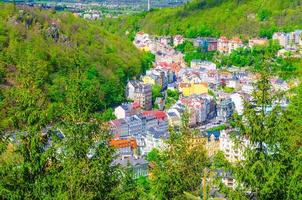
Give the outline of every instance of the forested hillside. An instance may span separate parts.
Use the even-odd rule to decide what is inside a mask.
[[[302,28],[302,0],[194,0],[180,7],[172,8],[156,9],[144,14],[106,21],[103,23],[112,31],[134,31],[139,29],[149,33],[162,35],[167,34],[182,34],[187,37],[206,36],[216,36],[221,35],[232,36],[236,35],[245,36],[266,36],[270,37],[274,31],[281,30],[292,30],[298,28]]]
[[[0,84],[1,89],[0,100],[0,128],[19,128],[24,125],[37,124],[44,125],[59,120],[78,105],[83,110],[77,110],[85,114],[92,114],[98,111],[104,111],[108,107],[124,101],[124,87],[127,79],[138,74],[148,63],[143,54],[138,51],[132,44],[104,30],[95,22],[89,22],[67,13],[56,13],[52,11],[42,11],[37,9],[14,7],[10,5],[0,4]],[[73,93],[77,94],[77,98],[73,98]]]

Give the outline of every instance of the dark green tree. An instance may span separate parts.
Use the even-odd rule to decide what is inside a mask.
[[[243,198],[254,199],[291,199],[293,196],[298,197],[299,193],[295,192],[293,195],[292,191],[297,191],[302,186],[298,184],[294,186],[293,183],[297,182],[297,178],[301,176],[300,169],[301,165],[296,162],[300,159],[300,148],[290,148],[293,144],[290,135],[298,134],[299,130],[295,133],[291,133],[291,121],[286,113],[279,104],[280,100],[284,98],[284,95],[274,92],[269,81],[269,75],[265,66],[260,79],[255,85],[255,89],[252,95],[252,101],[245,102],[245,108],[242,116],[235,115],[235,131],[240,134],[236,140],[245,150],[244,159],[236,164],[229,170],[233,172],[237,187],[233,193],[232,192],[228,195],[241,199]],[[242,142],[243,137],[249,140],[249,145],[244,147]],[[241,196],[238,196],[238,192],[241,192]]]

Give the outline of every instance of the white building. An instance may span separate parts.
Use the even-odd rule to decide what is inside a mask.
[[[234,93],[230,95],[231,98],[235,105],[235,109],[238,114],[241,115],[243,113],[244,105],[243,99],[241,95],[238,93]]]
[[[173,45],[176,46],[177,46],[183,43],[184,41],[184,40],[183,36],[179,35],[175,35],[177,36],[174,36],[173,41]]]
[[[249,47],[251,48],[257,45],[258,46],[262,46],[268,44],[268,39],[266,38],[253,38],[249,40]]]
[[[135,102],[133,103],[124,103],[119,106],[115,108],[114,113],[117,119],[121,119],[132,116],[132,115],[137,114],[140,109],[140,107],[139,103]]]
[[[274,32],[272,39],[278,41],[281,46],[283,47],[287,47],[289,43],[289,37],[286,33],[280,32],[276,32],[275,34]]]
[[[228,131],[222,130],[220,133],[220,149],[223,153],[224,152],[226,158],[231,162],[234,162],[245,159],[244,158],[244,153],[245,149],[249,144],[249,140],[243,138],[239,144],[235,144],[234,139],[230,137],[230,134],[226,132]]]
[[[196,60],[192,60],[190,64],[191,68],[194,69],[202,69],[200,68],[207,70],[207,71],[210,70],[216,70],[216,64],[212,62],[202,60],[194,59]]]
[[[168,136],[167,132],[163,131],[160,131],[153,128],[149,128],[151,129],[147,130],[146,134],[143,136],[145,141],[145,145],[142,149],[142,155],[146,155],[150,152],[155,148],[157,149],[161,149],[165,147],[164,141],[167,140]]]
[[[242,90],[244,93],[251,94],[252,94],[252,93],[254,89],[254,87],[250,84],[245,84],[242,86]]]

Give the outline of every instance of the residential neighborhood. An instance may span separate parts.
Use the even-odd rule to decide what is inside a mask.
[[[155,61],[152,68],[146,71],[139,79],[129,80],[126,89],[126,97],[130,100],[115,108],[114,112],[116,119],[109,122],[111,132],[114,136],[112,144],[120,153],[116,162],[124,166],[133,165],[137,174],[148,176],[148,167],[145,157],[154,149],[162,149],[166,147],[165,142],[169,137],[169,128],[176,128],[181,126],[183,114],[188,113],[190,127],[199,130],[199,135],[191,139],[192,145],[204,144],[210,157],[219,151],[223,151],[230,162],[235,162],[244,158],[242,147],[249,144],[248,138],[239,138],[242,142],[242,146],[235,145],[230,135],[234,130],[228,126],[228,121],[235,112],[242,114],[244,101],[250,101],[253,87],[258,75],[245,68],[239,68],[235,66],[226,68],[218,68],[215,63],[205,60],[193,59],[190,63],[186,63],[183,54],[174,49],[186,40],[182,35],[157,37],[142,32],[138,32],[133,42],[138,49],[155,54]],[[228,54],[239,48],[250,48],[260,45],[267,45],[269,41],[265,38],[251,38],[246,45],[240,38],[229,39],[223,36],[219,38],[202,38],[190,39],[195,46],[201,47],[201,51],[217,51],[223,54]],[[273,39],[279,41],[282,46],[287,49],[302,44],[296,34],[301,33],[297,31],[291,34],[275,33]],[[275,91],[285,91],[289,89],[289,85],[277,76],[270,80]],[[168,91],[173,91],[179,94],[179,98],[171,105],[166,104],[168,96]],[[152,89],[155,85],[160,87],[161,97],[157,97],[156,101],[152,100]],[[229,179],[227,186],[233,187],[234,180]],[[287,105],[286,100],[283,105]],[[159,101],[161,106],[157,106]],[[126,145],[117,145],[121,143]]]

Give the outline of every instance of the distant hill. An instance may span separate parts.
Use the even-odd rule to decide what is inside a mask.
[[[149,33],[162,35],[165,34],[183,34],[189,37],[193,37],[198,35],[203,36],[212,36],[223,35],[230,36],[234,35],[249,36],[271,36],[272,32],[279,30],[290,30],[302,28],[302,0],[194,0],[184,5],[176,8],[156,9],[150,12],[135,16],[123,17],[119,19],[109,20],[109,22],[104,21],[104,26],[108,26],[108,29],[114,32],[120,30],[128,30],[139,29]],[[116,23],[119,29],[114,28]]]
[[[134,47],[131,42],[106,31],[96,22],[90,22],[68,13],[59,13],[25,7],[13,7],[12,5],[0,3],[0,129],[12,126],[18,127],[26,124],[30,124],[39,120],[46,124],[59,119],[68,113],[68,109],[74,109],[76,105],[84,109],[80,112],[92,114],[124,101],[124,87],[127,79],[137,75],[141,72],[143,54]],[[78,94],[78,99],[73,96]]]

